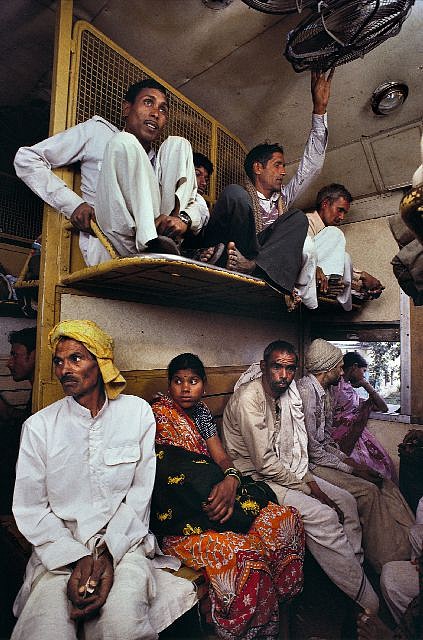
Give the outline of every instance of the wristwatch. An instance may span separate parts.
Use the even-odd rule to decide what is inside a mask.
[[[190,216],[184,211],[180,211],[177,215],[178,218],[184,222],[187,226],[187,230],[189,230],[192,224],[192,221]]]

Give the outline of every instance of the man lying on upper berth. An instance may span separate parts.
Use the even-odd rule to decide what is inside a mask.
[[[307,236],[307,221],[302,211],[290,208],[295,200],[307,189],[322,169],[327,142],[326,109],[328,102],[333,71],[326,77],[324,73],[312,71],[311,86],[313,102],[312,127],[301,162],[294,177],[284,187],[285,165],[283,149],[279,144],[263,144],[253,148],[246,157],[244,167],[248,177],[244,187],[233,184],[224,189],[217,200],[208,224],[195,240],[196,246],[211,247],[201,255],[204,262],[211,262],[235,271],[262,276],[281,290],[290,294],[296,285],[302,295],[301,270],[305,259],[311,259],[308,252],[303,255],[303,246]],[[217,252],[222,249],[221,244],[227,245],[222,256],[216,260]]]
[[[365,299],[371,299],[379,296],[384,288],[378,279],[366,272],[353,269],[351,258],[346,251],[346,241],[343,232],[337,228],[341,223],[348,212],[353,198],[349,191],[341,184],[333,183],[322,188],[318,193],[316,199],[316,211],[306,214],[309,222],[308,236],[313,240],[317,266],[317,287],[320,292],[336,295],[338,301],[347,312],[352,309],[352,291],[356,295]],[[303,297],[304,304],[311,308],[317,307],[317,293],[314,278],[309,278],[310,286],[307,292]]]
[[[175,241],[181,240],[189,230],[197,234],[204,223],[196,198],[197,187],[191,145],[186,139],[176,136],[169,136],[160,147],[157,155],[151,146],[160,136],[168,120],[169,102],[165,88],[153,79],[146,79],[129,87],[123,103],[123,115],[126,121],[124,130],[120,132],[114,125],[98,116],[47,139],[31,147],[23,147],[18,150],[15,160],[16,174],[44,201],[64,214],[80,232],[80,247],[86,263],[92,265],[108,260],[110,256],[98,240],[90,234],[90,221],[95,220],[121,256],[129,256],[144,252],[179,253]],[[81,197],[74,192],[51,170],[80,161],[81,165]]]

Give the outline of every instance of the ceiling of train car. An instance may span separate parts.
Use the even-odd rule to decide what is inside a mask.
[[[209,0],[210,5],[225,7],[216,11],[201,0],[74,0],[74,15],[90,22],[135,57],[218,119],[249,147],[266,139],[277,140],[284,144],[288,161],[300,157],[310,120],[311,106],[309,73],[296,74],[282,54],[287,33],[298,21],[298,15],[281,16],[264,14],[249,8],[240,0]],[[338,68],[335,73],[331,102],[329,107],[330,127],[329,147],[335,149],[351,143],[362,136],[373,136],[382,130],[396,128],[422,118],[423,96],[423,0],[417,0],[398,37],[390,39],[361,59]],[[1,6],[0,47],[3,63],[0,69],[0,105],[18,105],[34,99],[46,100],[49,88],[56,3],[45,0],[15,0]],[[405,80],[410,90],[408,101],[394,114],[384,117],[374,115],[369,107],[372,90],[386,80]]]

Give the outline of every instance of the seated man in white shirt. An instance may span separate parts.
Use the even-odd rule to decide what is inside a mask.
[[[254,364],[239,380],[224,412],[222,433],[224,445],[234,464],[242,473],[251,475],[255,480],[264,480],[274,491],[280,504],[291,505],[298,509],[302,517],[306,535],[306,545],[317,561],[335,584],[361,606],[375,612],[378,608],[378,599],[363,570],[362,563],[361,530],[355,501],[348,492],[318,478],[310,472],[307,448],[307,437],[301,400],[294,379],[298,361],[294,346],[284,341],[278,340],[266,346],[259,370]]]
[[[211,247],[203,252],[203,260],[239,272],[261,276],[286,293],[291,294],[297,284],[300,297],[308,284],[300,273],[308,259],[313,261],[312,268],[306,270],[315,278],[315,264],[313,256],[303,247],[307,236],[307,221],[302,211],[290,208],[295,201],[310,185],[320,172],[324,161],[327,142],[326,110],[330,93],[330,87],[333,74],[333,69],[326,78],[324,73],[313,71],[311,82],[313,105],[312,127],[301,162],[294,177],[284,187],[283,180],[286,172],[283,148],[278,144],[262,144],[253,148],[245,158],[244,167],[248,177],[244,187],[233,183],[223,190],[214,206],[209,223],[195,240],[196,246]],[[221,243],[225,245],[225,250],[220,258],[216,260],[215,252]]]
[[[195,201],[196,183],[190,143],[184,138],[170,136],[163,142],[156,156],[151,144],[158,140],[168,121],[169,101],[165,88],[153,79],[146,79],[129,87],[123,103],[123,115],[126,121],[125,129],[121,132],[109,122],[98,116],[47,139],[31,147],[23,147],[16,153],[15,166],[17,175],[44,201],[64,214],[80,232],[80,247],[87,265],[93,265],[111,258],[99,241],[90,234],[90,221],[95,219],[120,255],[128,256],[147,251],[179,253],[175,242],[182,239],[189,230],[196,234],[203,224]],[[79,161],[81,165],[81,197],[71,190],[52,170]]]
[[[92,321],[61,321],[50,333],[49,340],[55,373],[62,385],[66,397],[39,411],[24,423],[18,463],[13,509],[19,531],[33,544],[33,552],[27,567],[24,584],[15,601],[14,612],[19,618],[12,635],[13,640],[47,640],[59,638],[77,640],[77,626],[84,623],[85,639],[111,640],[157,638],[159,632],[196,602],[191,583],[159,569],[163,567],[177,568],[179,561],[159,554],[154,536],[149,531],[150,506],[155,474],[155,422],[149,404],[137,396],[120,395],[126,383],[113,362],[113,340]]]
[[[363,293],[370,298],[378,297],[384,288],[379,280],[364,271],[358,271],[353,269],[351,258],[346,251],[346,241],[343,232],[338,228],[348,212],[352,201],[352,194],[341,184],[333,183],[322,188],[318,193],[316,199],[316,211],[306,214],[309,222],[308,237],[313,240],[317,264],[317,287],[322,293],[335,295],[338,301],[345,310],[349,311],[352,307],[352,288],[358,296]],[[317,292],[315,282],[313,278],[304,303],[312,307],[317,306]]]

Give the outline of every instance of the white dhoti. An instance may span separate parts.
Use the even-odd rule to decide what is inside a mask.
[[[295,287],[303,303],[307,308],[314,309],[318,307],[316,284],[316,277],[317,255],[314,246],[314,241],[310,236],[306,236],[303,247],[302,258],[302,265],[301,270],[297,277]]]
[[[351,258],[346,251],[346,243],[344,234],[336,227],[326,227],[313,237],[307,236],[303,248],[303,260],[302,269],[298,277],[297,289],[305,306],[312,309],[318,307],[316,280],[315,276],[317,264],[321,268],[327,277],[333,274],[342,276],[345,287],[342,293],[337,295],[337,300],[346,311],[350,311],[352,307],[351,286],[353,269]]]
[[[382,570],[380,583],[383,596],[390,611],[396,622],[399,623],[402,616],[410,603],[419,593],[419,579],[418,566],[410,561],[393,561],[385,564]],[[417,559],[423,551],[422,547],[423,541],[423,524],[419,523],[410,528],[409,538],[412,548],[412,558]],[[423,504],[421,499],[418,505]]]
[[[361,544],[361,528],[355,499],[347,492],[319,478],[314,478],[319,486],[340,508],[344,514],[344,524],[340,524],[337,514],[333,509],[321,503],[316,499],[300,491],[288,489],[280,503],[296,507],[301,514],[306,534],[306,544],[312,554],[330,579],[345,593],[364,608],[368,608],[375,613],[378,609],[378,599],[362,568],[363,556]],[[278,484],[267,481],[274,491],[278,496]]]
[[[100,227],[121,256],[130,256],[144,251],[148,242],[158,236],[154,221],[161,214],[169,215],[179,204],[179,210],[186,210],[187,206],[192,203],[196,192],[196,181],[191,146],[187,139],[176,136],[170,136],[164,141],[159,150],[154,169],[146,152],[135,136],[124,131],[116,134],[107,145],[97,186],[95,210],[97,220]]]
[[[128,640],[157,639],[159,633],[194,605],[197,599],[193,586],[189,581],[153,567],[152,561],[145,557],[143,549],[139,546],[135,551],[126,553],[115,569],[113,584],[105,604],[96,618],[84,622],[85,640]],[[35,581],[30,595],[18,620],[10,640],[77,640],[76,624],[69,618],[70,604],[66,592],[70,569],[61,571],[45,572]]]

